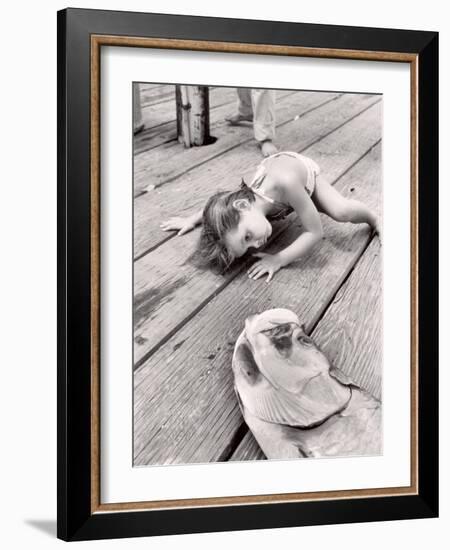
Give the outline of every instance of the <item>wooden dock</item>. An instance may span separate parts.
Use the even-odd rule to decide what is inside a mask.
[[[308,256],[279,271],[270,284],[248,279],[246,272],[252,260],[242,261],[224,276],[198,271],[187,260],[193,251],[200,232],[199,228],[180,237],[160,230],[160,222],[174,215],[186,215],[202,207],[209,196],[217,190],[237,188],[243,176],[248,181],[262,158],[255,142],[251,124],[231,128],[224,119],[236,109],[236,94],[234,88],[210,88],[211,135],[218,139],[210,145],[185,149],[176,139],[174,87],[165,85],[141,85],[142,110],[145,129],[134,137],[134,466],[166,464],[259,459],[265,458],[244,424],[234,392],[231,363],[234,345],[248,315],[274,307],[286,307],[297,313],[314,340],[334,364],[376,397],[381,399],[382,377],[382,328],[381,249],[378,237],[373,237],[368,226],[337,223],[322,215],[325,238]],[[297,91],[278,91],[276,104],[277,144],[281,149],[300,152],[314,159],[328,178],[342,194],[362,200],[381,215],[382,199],[381,170],[382,97],[378,95]],[[302,230],[298,220],[292,215],[276,225],[267,252],[276,251],[290,243]]]

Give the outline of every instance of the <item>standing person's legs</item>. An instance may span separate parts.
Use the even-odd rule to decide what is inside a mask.
[[[140,85],[134,82],[133,87],[133,133],[136,134],[143,130],[144,125],[142,117],[142,113],[140,93]]]
[[[268,156],[277,152],[277,149],[273,142],[275,135],[275,91],[263,89],[251,89],[251,97],[253,112],[253,123],[255,139],[259,142],[263,155]]]
[[[238,115],[246,120],[253,120],[253,115],[254,115],[253,111],[252,102],[252,89],[248,88],[237,88],[238,102]]]
[[[237,114],[231,116],[226,118],[227,122],[233,125],[237,125],[243,122],[251,122],[253,119],[253,114],[251,92],[251,88],[236,88],[237,93],[238,97]]]

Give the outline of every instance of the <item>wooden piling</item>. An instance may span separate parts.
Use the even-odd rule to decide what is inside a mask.
[[[194,145],[198,146],[203,145],[208,143],[210,139],[209,124],[209,91],[207,86],[192,86],[176,85],[176,92],[177,130],[178,141],[183,144],[188,148]]]

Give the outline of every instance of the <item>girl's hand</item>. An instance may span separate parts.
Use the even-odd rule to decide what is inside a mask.
[[[173,217],[166,221],[160,224],[160,227],[163,231],[178,230],[178,235],[182,235],[192,230],[196,225],[196,223],[192,216],[188,217]]]
[[[266,280],[267,283],[270,282],[274,275],[282,266],[281,261],[277,255],[273,255],[261,252],[253,254],[261,259],[255,262],[248,271],[248,276],[255,280],[259,278],[266,273],[268,273],[268,276]]]

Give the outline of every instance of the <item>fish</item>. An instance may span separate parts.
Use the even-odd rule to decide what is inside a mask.
[[[244,328],[236,342],[232,360],[235,393],[244,419],[266,457],[270,459],[279,459],[347,456],[374,456],[382,453],[382,412],[381,401],[362,388],[340,370],[331,364],[326,356],[306,332],[297,315],[289,309],[275,308],[250,316],[246,319]]]

